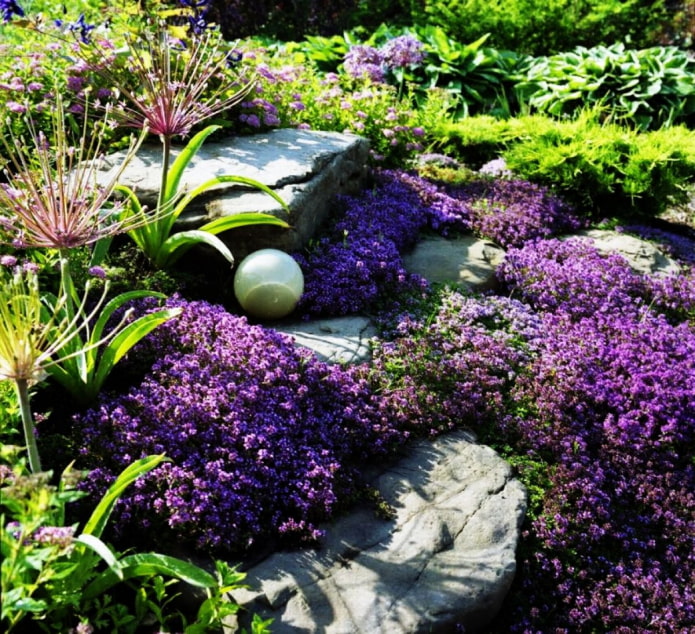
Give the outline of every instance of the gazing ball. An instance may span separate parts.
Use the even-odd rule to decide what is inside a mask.
[[[255,251],[244,258],[238,266],[234,276],[234,293],[242,308],[249,314],[261,319],[278,319],[290,314],[296,306],[304,290],[304,276],[298,264],[289,254],[279,250],[269,248]]]

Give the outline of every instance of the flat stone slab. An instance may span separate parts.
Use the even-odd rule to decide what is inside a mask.
[[[237,260],[253,250],[270,247],[290,251],[297,250],[305,245],[328,215],[336,194],[355,194],[361,190],[367,174],[368,140],[351,134],[283,128],[257,135],[233,137],[220,141],[206,141],[192,160],[182,177],[180,190],[189,192],[215,176],[228,175],[241,176],[259,181],[273,190],[286,202],[290,210],[289,214],[270,196],[247,186],[231,183],[216,186],[214,190],[195,198],[177,222],[176,228],[180,230],[195,228],[214,218],[249,211],[265,212],[288,221],[292,227],[291,231],[265,227],[235,230],[219,236],[229,245]],[[151,207],[155,206],[160,186],[162,152],[159,144],[145,144],[125,169],[120,182],[134,189],[140,202]],[[125,153],[119,152],[105,158],[103,172],[104,182],[119,167]],[[175,147],[172,152],[172,163],[183,147]]]
[[[516,573],[515,551],[526,508],[526,494],[523,486],[512,475],[511,467],[488,447],[476,444],[466,432],[456,432],[431,441],[421,441],[408,447],[406,458],[372,473],[369,480],[394,511],[392,519],[379,518],[373,508],[360,508],[324,527],[327,532],[319,549],[296,552],[277,552],[246,571],[249,589],[234,590],[232,598],[250,613],[273,619],[273,634],[408,634],[453,631],[454,625],[463,625],[467,632],[482,628],[496,615]]]
[[[276,330],[290,336],[297,345],[312,350],[319,359],[325,362],[332,363],[355,364],[369,361],[371,357],[370,339],[377,334],[376,329],[368,318],[361,316],[349,316],[343,317],[286,323],[275,326]]]
[[[496,284],[495,271],[504,258],[505,250],[492,242],[471,235],[450,239],[437,236],[426,237],[419,241],[412,251],[403,256],[404,267],[408,272],[420,274],[430,282],[463,283],[473,289],[488,289]]]
[[[574,236],[567,236],[573,238],[589,239],[598,250],[603,253],[617,253],[623,256],[634,270],[643,274],[676,274],[680,272],[681,268],[678,262],[666,255],[650,242],[628,234],[607,230],[593,229],[580,232]]]

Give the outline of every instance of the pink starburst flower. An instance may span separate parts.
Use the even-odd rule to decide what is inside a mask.
[[[4,183],[0,184],[0,240],[21,248],[38,247],[62,250],[91,244],[105,237],[126,231],[132,226],[121,219],[121,205],[111,200],[116,184],[125,166],[137,149],[139,142],[133,142],[122,166],[107,184],[98,184],[102,136],[98,128],[83,131],[82,144],[77,147],[71,146],[68,140],[62,99],[58,95],[56,99],[50,138],[35,128],[31,120],[26,119],[30,133],[28,141],[12,137],[2,140],[8,162]]]
[[[149,131],[163,138],[188,135],[193,126],[239,103],[247,94],[253,83],[241,83],[232,69],[238,57],[238,51],[224,42],[216,31],[208,30],[184,42],[172,36],[162,24],[153,32],[145,32],[129,38],[127,53],[113,58],[116,64],[125,63],[130,75],[136,79],[137,89],[132,89],[115,80],[115,87],[119,102],[113,113],[122,125],[137,128],[147,127]],[[93,64],[103,74],[110,74],[109,68],[97,59]],[[99,49],[92,49],[91,56],[103,54]]]

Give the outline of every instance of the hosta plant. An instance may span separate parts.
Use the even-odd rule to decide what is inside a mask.
[[[626,49],[624,44],[618,43],[611,46],[599,46],[592,48],[579,47],[569,52],[534,59],[517,88],[523,101],[533,110],[561,117],[573,114],[582,109],[599,106],[608,119],[644,130],[691,121],[695,113],[695,63],[686,52],[675,47],[656,47],[639,50]]]

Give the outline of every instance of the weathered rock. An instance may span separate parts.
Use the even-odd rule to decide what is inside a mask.
[[[297,345],[311,349],[320,360],[331,363],[359,363],[367,361],[371,358],[371,349],[369,340],[376,335],[376,329],[368,318],[361,316],[348,316],[344,317],[287,323],[281,323],[276,326],[277,330],[292,337]]]
[[[193,229],[217,217],[248,211],[264,212],[287,220],[292,226],[291,231],[270,227],[236,230],[219,235],[229,245],[237,260],[254,250],[269,247],[292,251],[304,246],[327,216],[336,194],[349,194],[361,191],[367,172],[368,143],[366,139],[353,135],[319,131],[300,130],[285,128],[258,135],[237,137],[217,142],[205,142],[184,172],[181,182],[181,191],[190,191],[215,176],[228,175],[242,176],[259,181],[275,191],[289,205],[289,215],[269,195],[238,184],[223,184],[194,200],[177,222],[177,229]],[[161,146],[144,144],[123,173],[121,183],[134,189],[140,201],[151,207],[156,204],[161,179]],[[124,154],[116,153],[106,158],[104,180],[120,165]],[[172,162],[181,149],[176,147],[172,153]]]
[[[644,274],[662,273],[667,274],[680,272],[680,265],[674,260],[663,253],[653,244],[645,240],[626,234],[614,231],[593,229],[580,232],[575,236],[569,236],[587,239],[591,239],[594,245],[600,252],[605,253],[617,252],[624,257],[635,271]]]
[[[232,592],[235,601],[264,618],[274,618],[273,633],[378,634],[408,634],[452,631],[458,623],[470,632],[482,630],[497,613],[514,577],[517,541],[526,506],[525,488],[512,476],[510,466],[490,448],[476,444],[468,434],[459,431],[430,442],[425,440],[408,448],[407,457],[370,475],[370,481],[394,511],[393,519],[380,519],[372,508],[360,508],[325,527],[326,533],[319,550],[297,552],[276,552],[247,571],[249,588]]]
[[[423,238],[411,252],[403,256],[404,267],[411,273],[418,273],[431,282],[465,283],[473,289],[489,289],[495,286],[495,271],[504,258],[504,250],[492,242],[471,235],[450,239],[436,236]]]

